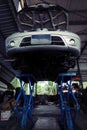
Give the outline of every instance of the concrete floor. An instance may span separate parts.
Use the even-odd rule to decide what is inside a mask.
[[[33,113],[33,116],[53,116],[54,117],[59,115],[60,114],[60,110],[57,105],[54,105],[50,103],[47,105],[37,105],[34,109],[32,113]]]
[[[59,123],[58,123],[60,116],[61,113],[59,108],[57,108],[59,107],[51,104],[48,105],[39,105],[34,109],[33,114],[34,117],[37,117],[37,120],[33,128],[33,130],[61,130]],[[87,130],[87,113],[85,113],[81,110],[80,110],[77,117],[74,130]]]
[[[33,109],[33,113],[34,125],[32,128],[32,130],[63,130],[60,127],[59,123],[60,115],[61,114],[60,109],[55,105],[50,103],[47,105],[38,105]],[[80,111],[77,118],[75,128],[74,130],[87,130],[87,113],[84,113],[81,109]],[[0,121],[0,130],[20,130],[19,126],[18,128],[18,123],[16,119],[15,117],[14,119],[14,115],[9,121]],[[29,128],[25,130],[31,130],[31,128],[29,129]]]
[[[87,113],[86,113],[81,110],[80,110],[78,114],[78,116],[76,120],[76,130],[78,127],[78,130],[87,130]]]
[[[60,113],[60,111],[57,106],[49,104],[50,105],[39,105],[34,109],[33,114],[34,117],[37,117],[37,120],[33,128],[33,130],[60,130],[60,127],[58,123],[58,116]]]

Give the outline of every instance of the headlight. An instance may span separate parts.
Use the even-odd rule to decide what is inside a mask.
[[[15,45],[15,42],[14,41],[10,41],[11,48],[12,47],[16,46]]]
[[[75,40],[74,39],[70,39],[69,42],[70,45],[75,46]]]
[[[78,46],[76,44],[76,38],[72,36],[64,36],[65,42],[67,45],[72,46],[76,46],[74,47]]]

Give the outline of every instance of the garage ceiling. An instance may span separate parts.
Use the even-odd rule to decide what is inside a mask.
[[[10,86],[10,82],[13,78],[15,76],[15,72],[11,67],[9,61],[7,59],[5,51],[5,39],[10,35],[16,32],[21,31],[21,29],[20,24],[17,18],[17,7],[19,0],[4,0],[0,0],[0,73],[1,71],[0,80],[1,80]],[[87,81],[87,0],[84,0],[84,2],[81,0],[55,0],[55,1],[53,0],[53,2],[55,2],[62,7],[67,10],[69,23],[68,28],[68,30],[75,33],[79,35],[81,39],[81,54],[78,60],[80,69],[81,77],[82,77],[82,81]],[[33,3],[37,2],[46,2],[46,1],[46,0],[32,0],[26,0],[27,4],[32,4],[32,1],[34,2]],[[77,73],[77,68],[76,65],[74,69],[70,69],[70,71],[76,71]],[[20,0],[22,2],[25,0]],[[51,2],[48,0],[47,1],[47,2]]]

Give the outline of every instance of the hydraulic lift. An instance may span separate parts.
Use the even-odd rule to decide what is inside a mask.
[[[59,73],[59,78],[61,78],[61,85],[59,85],[59,92],[60,102],[61,116],[61,122],[64,128],[64,130],[74,130],[74,125],[76,118],[78,114],[79,109],[79,105],[74,93],[72,89],[72,77],[75,77],[76,75],[76,73],[61,73],[60,75]],[[65,92],[63,92],[63,83],[66,82],[67,84],[67,91]],[[68,81],[70,82],[67,82]]]
[[[16,75],[18,79],[19,77],[20,83],[20,91],[17,97],[14,107],[14,111],[18,119],[20,127],[22,130],[26,130],[27,127],[29,127],[34,124],[32,116],[32,111],[34,103],[33,98],[34,84],[36,82],[35,78],[31,75],[27,74],[17,74],[18,75]],[[26,88],[25,83],[28,83],[27,88],[28,86],[29,93],[28,91],[29,95],[26,95],[26,94],[24,90],[25,86]],[[20,106],[18,106],[19,100],[20,102],[20,100],[22,96],[23,104]]]

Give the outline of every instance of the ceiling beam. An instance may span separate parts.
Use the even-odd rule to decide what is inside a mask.
[[[87,9],[78,9],[74,10],[69,10],[66,12],[71,13],[87,13]]]
[[[69,21],[69,25],[87,25],[87,20],[81,21],[73,20],[75,21],[71,20]]]
[[[15,8],[14,4],[12,0],[7,0],[10,8],[12,12],[14,19],[14,20],[16,23],[18,30],[20,30],[19,22],[18,21],[17,16],[17,12]]]
[[[0,28],[0,34],[1,36],[0,41],[2,37],[3,40],[5,40],[4,34],[2,32]]]
[[[87,46],[87,42],[86,42],[81,50],[81,54],[82,54],[86,47]]]

